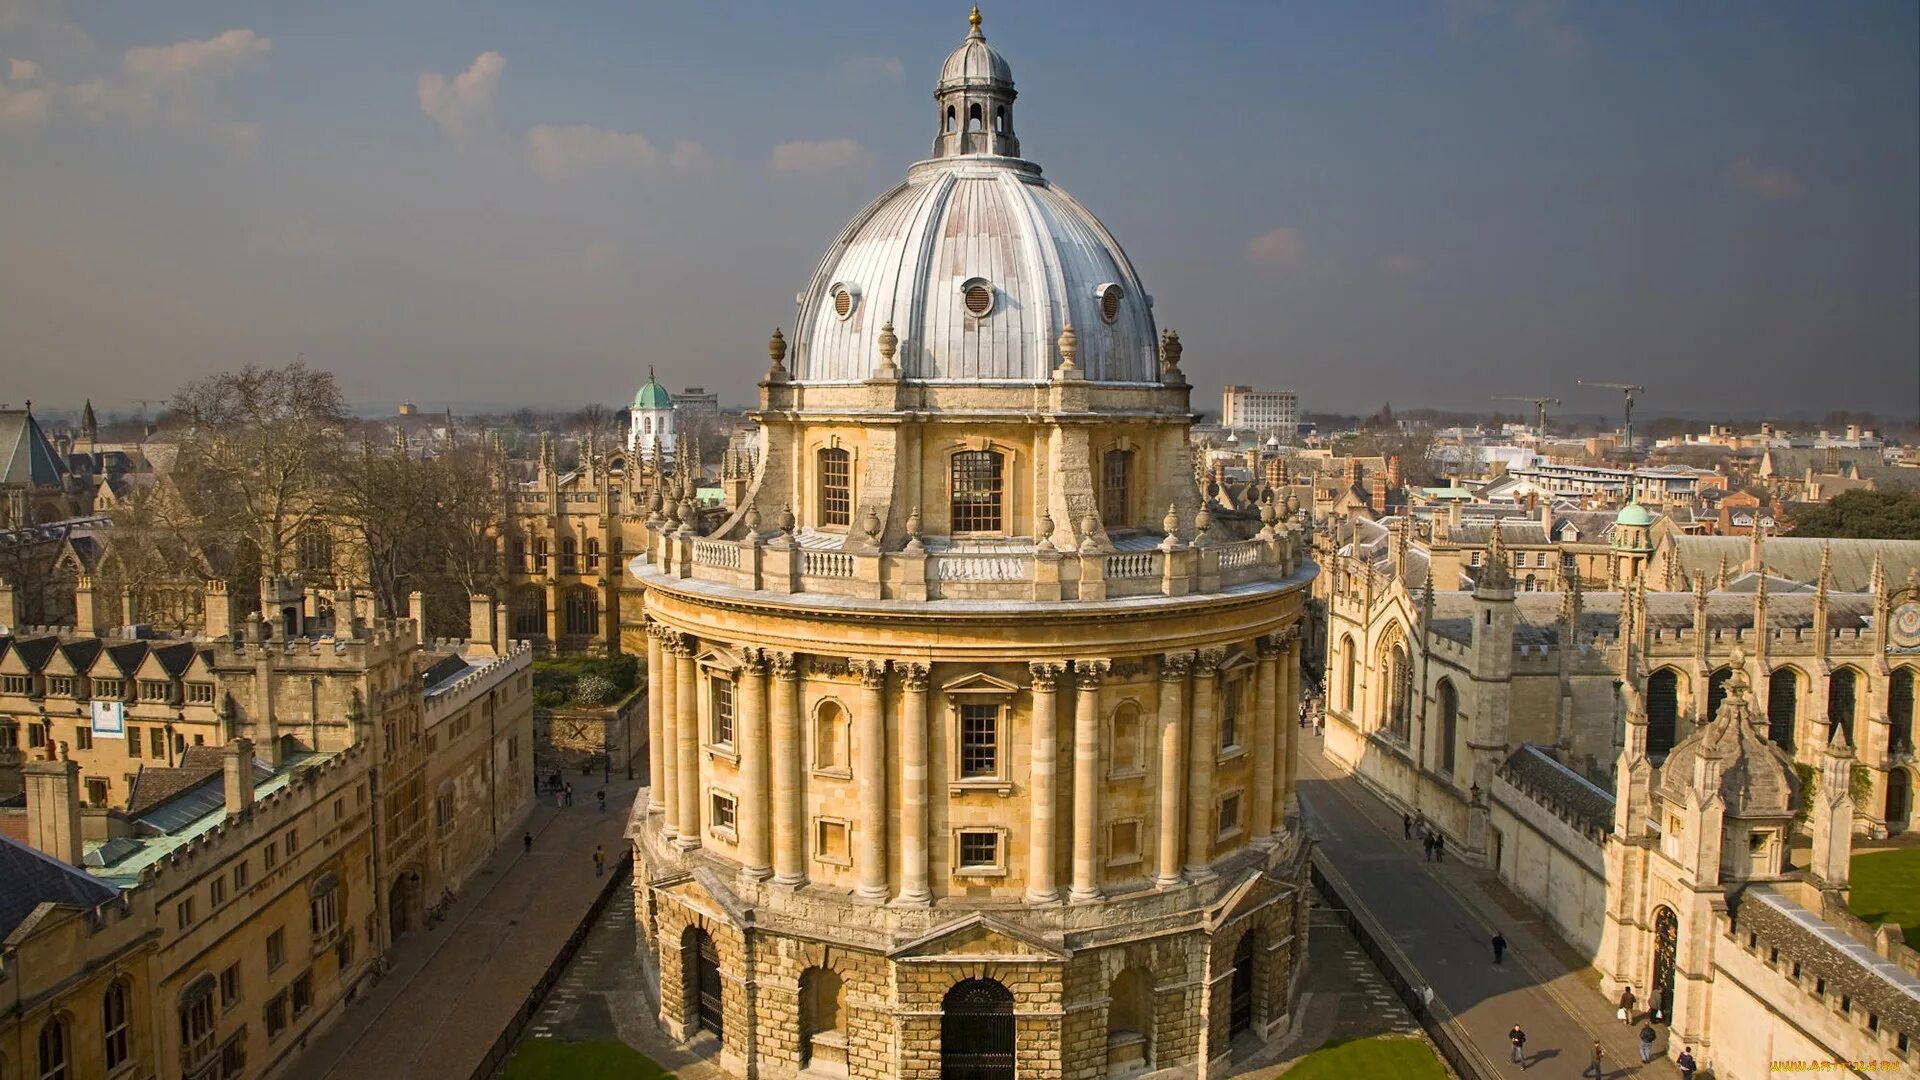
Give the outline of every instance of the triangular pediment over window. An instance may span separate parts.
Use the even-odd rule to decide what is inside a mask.
[[[1017,693],[1022,687],[982,672],[977,672],[945,684],[941,688],[942,692],[948,694],[963,694],[970,693],[1003,695]]]
[[[1070,956],[1060,943],[984,914],[977,914],[939,928],[922,937],[903,944],[890,954],[893,960],[985,961],[1065,962]]]

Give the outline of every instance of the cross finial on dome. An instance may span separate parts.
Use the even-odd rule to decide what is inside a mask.
[[[983,37],[981,27],[983,20],[978,6],[974,4],[969,16],[970,36]]]

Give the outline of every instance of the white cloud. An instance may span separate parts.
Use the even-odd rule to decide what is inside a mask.
[[[777,175],[802,176],[855,175],[866,171],[873,163],[873,155],[855,140],[842,138],[822,141],[795,140],[780,144],[773,149],[770,158],[770,169]]]
[[[903,60],[894,56],[856,55],[848,58],[842,62],[842,70],[848,77],[861,82],[902,82],[905,74]]]
[[[505,61],[501,53],[489,51],[479,55],[465,71],[451,79],[436,73],[421,74],[418,80],[418,98],[421,109],[449,136],[459,137],[491,127],[493,123],[493,100],[498,89]]]
[[[51,99],[51,92],[39,87],[10,87],[0,83],[0,129],[36,126],[45,119]]]
[[[127,49],[123,58],[123,71],[130,77],[161,88],[178,89],[232,75],[250,62],[266,54],[271,48],[271,39],[258,36],[251,29],[228,29],[210,40],[184,41],[162,46],[143,46]]]
[[[9,77],[12,81],[23,82],[30,82],[38,80],[40,73],[38,65],[31,60],[9,59]]]
[[[1253,260],[1284,265],[1294,265],[1301,261],[1306,253],[1306,246],[1297,227],[1279,227],[1250,240],[1247,246],[1247,256]]]
[[[1732,188],[1775,201],[1786,201],[1800,198],[1805,192],[1804,184],[1786,167],[1775,165],[1761,165],[1749,157],[1742,157],[1727,166],[1724,176],[1726,184]]]
[[[144,123],[153,121],[220,141],[240,151],[250,150],[258,141],[261,129],[257,123],[221,120],[215,116],[210,101],[217,84],[271,51],[271,40],[242,27],[206,39],[128,48],[122,55],[120,69],[61,86],[44,78],[37,62],[15,59],[9,62],[10,79],[33,84],[30,88],[0,88],[0,125],[34,123],[46,117],[50,104],[60,103],[83,119],[97,122],[112,119]]]
[[[526,138],[531,159],[536,170],[551,179],[567,178],[592,169],[606,167],[649,168],[660,166],[683,172],[701,170],[712,166],[712,156],[699,144],[682,141],[663,151],[641,133],[615,131],[588,125],[562,125],[540,124],[529,130]]]

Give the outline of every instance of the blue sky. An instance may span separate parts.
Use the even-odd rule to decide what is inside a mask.
[[[0,0],[0,400],[131,404],[212,369],[305,357],[338,372],[355,399],[560,404],[624,400],[653,364],[671,387],[701,382],[742,403],[763,370],[768,331],[793,323],[793,299],[834,233],[929,147],[933,74],[965,32],[965,4],[82,3]],[[1861,409],[1920,415],[1920,6],[1912,3],[1556,3],[1551,0],[1186,5],[1109,2],[989,4],[984,29],[1015,69],[1023,150],[1099,215],[1128,249],[1166,325],[1181,331],[1198,407],[1215,408],[1223,381],[1298,388],[1308,408],[1482,407],[1492,393],[1551,394],[1586,412],[1614,408],[1613,395],[1576,388],[1577,379],[1644,381],[1649,414]]]

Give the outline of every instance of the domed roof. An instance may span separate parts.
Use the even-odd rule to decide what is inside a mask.
[[[1653,525],[1653,518],[1649,511],[1636,501],[1629,503],[1618,512],[1615,521],[1616,525],[1635,527],[1647,527]]]
[[[672,399],[665,387],[658,383],[651,368],[648,380],[637,392],[633,401],[633,410],[653,409],[662,410],[673,408]]]
[[[1792,817],[1799,805],[1801,783],[1786,752],[1766,738],[1759,725],[1765,722],[1753,712],[1742,654],[1736,651],[1730,686],[1716,716],[1672,748],[1661,767],[1661,784],[1665,798],[1683,802],[1687,790],[1704,780],[1710,794],[1717,795],[1729,817],[1752,819]]]
[[[963,86],[979,86],[991,84],[1011,89],[1013,84],[1010,65],[985,39],[980,27],[981,21],[979,10],[976,6],[970,15],[971,31],[966,41],[949,55],[942,67],[938,88],[943,90]]]
[[[864,209],[845,227],[826,253],[800,302],[790,368],[794,382],[856,382],[873,377],[882,365],[879,343],[882,327],[890,323],[898,339],[897,365],[903,378],[939,382],[1032,383],[1048,380],[1059,362],[1056,342],[1069,324],[1078,336],[1077,366],[1090,381],[1158,383],[1157,338],[1150,300],[1121,247],[1099,221],[1071,196],[1043,178],[1039,166],[1019,158],[1012,128],[1013,87],[1005,61],[985,43],[976,21],[966,42],[949,59],[936,95],[943,121],[934,157],[911,167],[907,179]]]

